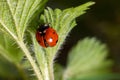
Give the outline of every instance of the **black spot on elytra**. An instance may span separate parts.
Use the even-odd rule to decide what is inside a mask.
[[[52,33],[55,34],[55,31]]]
[[[42,43],[40,41],[37,42]]]
[[[58,41],[57,39],[56,44]]]

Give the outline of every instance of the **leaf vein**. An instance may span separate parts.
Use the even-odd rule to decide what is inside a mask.
[[[17,1],[17,2],[14,13],[14,15],[18,6],[18,0]]]
[[[22,20],[23,13],[25,9],[26,0],[25,0],[23,9],[20,17],[20,21],[19,26]]]
[[[9,7],[10,12],[12,15],[12,19],[16,29],[16,34],[18,30],[17,31],[17,26],[15,18],[13,13],[12,12],[12,8],[11,10],[9,0],[6,0],[7,3]]]
[[[29,9],[28,14],[25,19],[25,21],[23,25],[23,27],[27,26],[24,24],[27,23],[27,18],[29,17],[30,11],[33,5],[36,1],[36,0],[32,3],[32,4],[30,8]],[[24,31],[22,34],[22,38],[24,33]]]
[[[17,40],[17,38],[14,33],[12,33],[2,21],[1,19],[0,22],[0,23],[7,32],[16,40]]]

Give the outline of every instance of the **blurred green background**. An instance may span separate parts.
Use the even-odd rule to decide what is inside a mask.
[[[72,30],[67,38],[65,44],[64,42],[63,48],[62,48],[59,56],[57,60],[57,62],[59,62],[63,65],[65,66],[66,64],[66,60],[68,53],[72,46],[76,44],[78,40],[83,39],[85,37],[96,37],[104,43],[106,43],[109,49],[109,54],[108,58],[113,59],[114,63],[113,70],[113,72],[120,72],[120,0],[91,0],[95,2],[97,3],[91,7],[90,8],[87,12],[87,13],[77,18],[77,23],[78,25]],[[82,4],[86,2],[91,1],[89,0],[49,0],[46,6],[48,6],[54,9],[55,8],[66,9],[64,8],[74,7]]]

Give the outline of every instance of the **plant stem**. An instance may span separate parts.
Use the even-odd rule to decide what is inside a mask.
[[[51,60],[50,58],[49,60],[48,53],[46,51],[47,55],[46,53],[45,58],[46,62],[45,69],[46,67],[45,72],[45,76],[49,76],[44,80],[54,80],[53,65],[53,64]]]
[[[48,66],[49,76],[50,80],[54,80],[54,76],[53,69],[53,61],[49,61],[47,58],[48,62]]]
[[[54,80],[54,76],[53,69],[53,64],[52,64],[50,65],[49,66],[49,75],[50,73],[49,77],[50,75],[50,80]]]
[[[18,40],[17,42],[19,45],[21,49],[22,49],[30,63],[33,68],[34,71],[38,79],[39,80],[43,80],[42,76],[41,75],[40,71],[38,67],[30,54],[31,54],[26,47],[23,41],[22,40]]]

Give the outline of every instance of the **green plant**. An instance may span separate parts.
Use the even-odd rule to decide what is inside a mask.
[[[48,0],[0,0],[0,56],[1,58],[0,63],[0,71],[1,79],[8,79],[13,80],[20,79],[25,80],[29,79],[36,80],[34,79],[43,80],[54,80],[53,63],[58,51],[65,40],[66,37],[72,28],[76,25],[75,18],[85,13],[89,6],[93,5],[95,3],[93,2],[89,2],[74,8],[71,8],[63,10],[58,9],[52,10],[52,9],[48,7],[48,8],[44,10],[44,14],[41,15],[40,19],[40,23],[44,22],[45,23],[50,23],[50,24],[57,32],[59,36],[59,40],[56,46],[54,47],[42,48],[37,42],[35,38],[35,32],[38,27],[39,20],[38,18],[39,14],[44,8],[44,6],[47,1]],[[93,69],[93,74],[98,73],[102,73],[103,71],[98,72],[100,71],[97,69],[94,73],[94,69],[90,67],[91,68],[84,68],[84,66],[92,66],[93,63],[94,65],[94,60],[99,57],[98,63],[97,63],[95,68],[104,68],[107,70],[106,67],[112,62],[108,61],[103,62],[106,56],[106,50],[104,46],[94,39],[85,39],[84,41],[79,43],[76,48],[72,49],[69,56],[67,69],[65,70],[64,75],[60,74],[64,78],[60,78],[65,80],[68,79],[79,79],[78,75],[80,75],[78,73],[82,71],[92,70]],[[83,56],[84,54],[86,55],[88,54],[87,58],[88,57],[89,59],[91,55],[95,55],[95,57],[90,61],[88,61],[92,64],[87,64],[87,62],[85,57],[81,58],[79,63],[74,66],[74,61],[79,60],[78,55]],[[95,49],[93,50],[92,50],[91,54],[88,53],[92,47],[90,46],[94,45]],[[80,53],[76,52],[79,47],[80,44],[81,46],[80,48],[83,53],[82,52]],[[64,70],[59,65],[59,68],[61,68],[59,72],[63,73]],[[73,70],[79,67],[77,66],[83,66],[77,71]],[[81,76],[91,76],[88,74],[83,74],[79,77],[82,78]],[[85,65],[82,65],[82,61],[85,61],[86,63]],[[69,74],[70,71],[73,71],[73,74]],[[54,77],[58,76],[56,72]],[[88,45],[88,47],[85,46]],[[15,70],[15,71],[12,70],[16,69]],[[75,53],[77,54],[72,54]],[[57,77],[56,80],[58,79]]]

